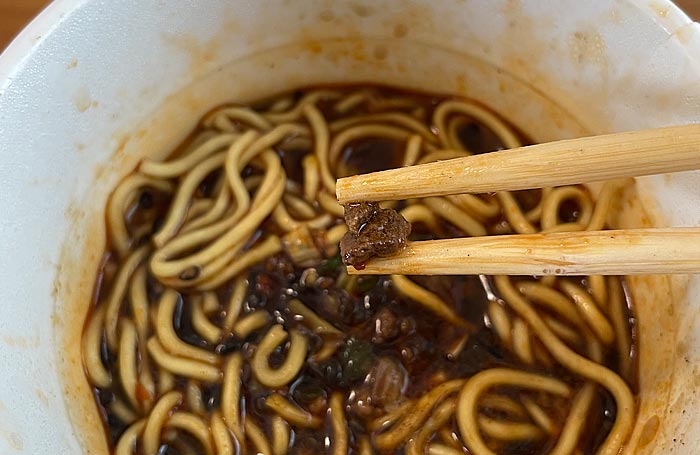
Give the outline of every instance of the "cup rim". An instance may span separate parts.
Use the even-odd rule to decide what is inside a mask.
[[[4,50],[0,52],[0,95],[12,80],[14,74],[16,74],[35,49],[40,46],[43,41],[56,30],[65,19],[74,11],[91,0],[53,0],[16,35]]]
[[[20,32],[0,54],[0,95],[12,80],[12,76],[19,71],[22,65],[36,48],[40,46],[47,37],[56,30],[63,20],[67,18],[69,14],[92,0],[53,0]],[[678,6],[671,0],[656,0],[653,6],[649,5],[643,5],[633,0],[625,0],[646,14],[671,37],[685,27],[693,27],[697,39],[688,39],[681,43],[687,55],[697,63],[700,63],[700,23],[695,22]],[[664,14],[659,13],[664,10]],[[656,14],[652,9],[656,10]]]

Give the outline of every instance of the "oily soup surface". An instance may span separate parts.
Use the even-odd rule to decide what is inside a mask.
[[[114,190],[107,207],[108,244],[95,288],[93,307],[82,336],[85,369],[103,415],[106,433],[115,454],[284,453],[429,453],[520,454],[616,452],[626,441],[634,421],[636,372],[634,323],[623,279],[612,277],[553,278],[464,276],[451,277],[349,276],[341,262],[338,245],[347,230],[333,192],[337,177],[515,147],[528,142],[499,115],[469,100],[369,86],[311,88],[278,96],[251,106],[226,105],[206,115],[195,132],[164,162],[145,161]],[[409,240],[603,228],[615,186],[607,183],[596,200],[583,185],[508,193],[440,197],[390,203],[413,225]]]

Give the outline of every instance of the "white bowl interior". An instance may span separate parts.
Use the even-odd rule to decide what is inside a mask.
[[[700,37],[697,26],[667,1],[636,2],[622,0],[541,2],[536,0],[477,2],[454,0],[366,0],[290,2],[286,0],[175,2],[164,4],[132,1],[109,4],[86,0],[56,3],[14,45],[0,61],[0,252],[0,362],[6,366],[0,389],[0,453],[19,454],[104,453],[104,438],[82,369],[79,348],[80,333],[104,243],[104,204],[110,190],[144,156],[164,155],[182,139],[204,112],[225,101],[243,102],[310,84],[366,81],[469,96],[494,108],[537,141],[700,121]],[[700,372],[699,308],[700,282],[697,277],[640,277],[632,280],[640,331],[641,413],[629,453],[695,453],[700,447],[700,413],[695,389]],[[644,178],[620,202],[620,226],[669,225],[700,225],[700,173]]]

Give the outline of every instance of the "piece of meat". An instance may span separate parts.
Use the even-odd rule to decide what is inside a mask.
[[[357,233],[362,229],[363,225],[373,218],[376,213],[381,209],[377,202],[369,202],[367,203],[352,203],[344,206],[345,220],[348,227],[351,232]]]
[[[374,322],[374,335],[372,338],[373,343],[380,344],[390,342],[398,336],[400,332],[400,325],[401,321],[399,319],[392,311],[386,308],[381,308],[376,315]]]
[[[411,231],[411,224],[397,212],[391,209],[381,209],[377,203],[353,203],[345,206],[345,218],[349,229],[341,241],[340,246],[342,259],[345,264],[354,266],[358,270],[362,270],[366,262],[374,257],[386,257],[400,252],[406,245],[407,238]]]
[[[361,386],[355,390],[354,398],[351,403],[351,409],[358,415],[364,417],[376,416],[386,413],[387,409],[396,406],[401,403],[407,386],[408,376],[402,365],[394,359],[387,357],[380,357],[369,372]]]
[[[315,242],[314,236],[306,224],[301,226],[289,232],[282,237],[282,244],[285,251],[291,259],[293,263],[300,267],[311,267],[317,264],[321,261],[321,253]]]

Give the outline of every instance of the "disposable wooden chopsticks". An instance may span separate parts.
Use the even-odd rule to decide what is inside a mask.
[[[624,275],[690,273],[700,273],[700,228],[645,229],[566,232],[543,234],[476,237],[416,242],[410,243],[404,251],[392,257],[372,259],[361,272],[348,266],[348,273],[375,274],[431,275],[467,275],[476,274],[499,275],[533,275],[537,276],[556,275]]]
[[[594,182],[623,178],[700,169],[700,125],[681,126],[596,136],[541,144],[498,152],[443,161],[339,179],[336,187],[339,202],[395,200],[466,193],[479,193],[507,191]],[[669,273],[700,273],[700,228],[674,228],[609,231],[567,232],[544,234],[464,238],[410,243],[407,249],[393,257],[374,259],[360,272],[348,266],[349,273],[427,275],[444,274],[567,275],[619,275]]]
[[[481,193],[516,190],[595,182],[623,178],[700,169],[700,125],[690,125],[589,137],[546,143],[486,154],[448,160],[338,179],[336,187],[337,197],[341,204],[359,201],[371,201],[394,200],[465,193]]]

